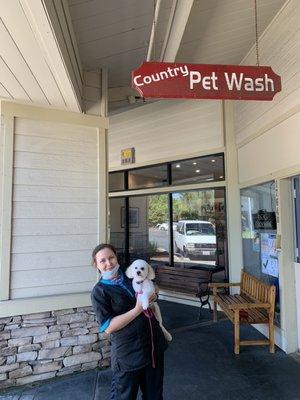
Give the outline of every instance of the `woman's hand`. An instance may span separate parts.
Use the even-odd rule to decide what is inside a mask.
[[[137,297],[137,299],[136,304],[134,308],[134,309],[137,313],[137,315],[141,314],[143,312],[143,308],[141,303]]]
[[[156,292],[154,292],[150,295],[149,300],[149,305],[151,306],[153,302],[155,302],[158,298],[158,296]]]

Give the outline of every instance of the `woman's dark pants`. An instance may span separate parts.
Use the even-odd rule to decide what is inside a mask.
[[[164,365],[163,361],[153,369],[151,364],[139,370],[127,372],[114,372],[113,374],[112,383],[111,400],[136,400],[139,388],[141,389],[143,400],[163,400],[163,387]]]

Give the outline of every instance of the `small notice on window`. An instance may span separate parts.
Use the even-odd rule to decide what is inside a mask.
[[[261,247],[261,269],[263,273],[271,276],[278,277],[279,275],[278,254],[276,250],[276,234],[264,233],[260,233]]]

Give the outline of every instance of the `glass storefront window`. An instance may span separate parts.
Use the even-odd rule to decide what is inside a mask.
[[[125,238],[126,240],[126,234],[124,220],[125,200],[124,196],[119,198],[111,198],[109,202],[109,223],[110,243],[115,246],[118,254],[118,260],[121,266],[125,265],[126,261],[125,255],[126,243]]]
[[[168,195],[160,194],[156,195],[129,197],[129,209],[135,210],[138,215],[138,223],[133,223],[134,221],[129,220],[129,250],[130,262],[131,262],[138,258],[141,258],[156,265],[161,264],[167,264],[169,261],[169,237],[168,233],[169,227],[168,217],[169,213],[168,204]]]
[[[121,191],[125,190],[125,183],[124,172],[111,172],[109,175],[109,190],[110,192],[117,191]]]
[[[172,184],[175,185],[191,183],[200,183],[214,181],[224,180],[224,164],[223,155],[214,155],[180,161],[171,163],[171,168]]]
[[[246,271],[255,276],[266,283],[276,285],[276,291],[275,321],[279,326],[280,322],[279,314],[280,312],[279,289],[279,269],[278,254],[276,250],[276,236],[277,232],[275,208],[275,181],[266,183],[241,190],[241,206],[243,257],[243,264]]]
[[[166,266],[173,268],[208,269],[214,273],[214,281],[222,281],[227,278],[227,256],[226,252],[227,246],[225,208],[225,188],[188,191],[165,194],[142,195],[125,198],[110,198],[111,228],[111,242],[123,256],[124,268],[135,260],[140,258],[149,262],[153,267]]]
[[[156,265],[165,265],[169,263],[169,225],[168,218],[169,214],[168,201],[168,195],[158,194],[159,195],[140,196],[130,197],[128,200],[128,226],[126,226],[126,202],[124,197],[110,199],[110,243],[116,247],[118,253],[120,265],[127,266],[138,257]],[[128,232],[128,248],[126,251],[126,234]],[[128,256],[125,255],[128,250]]]
[[[214,189],[173,193],[173,225],[176,225],[174,232],[174,265],[195,269],[205,266],[214,266],[223,267],[223,276],[224,278],[226,263],[226,231],[225,208],[225,197],[224,188]]]
[[[145,188],[158,187],[167,186],[168,182],[167,164],[163,164],[163,165],[147,167],[145,168],[140,168],[128,171],[128,189],[138,189]]]
[[[221,281],[228,280],[227,254],[227,237],[225,203],[225,188],[218,188],[173,192],[162,194],[132,194],[131,190],[154,188],[169,187],[191,183],[215,182],[225,179],[224,172],[224,154],[216,154],[175,162],[169,162],[157,165],[110,173],[110,191],[127,190],[126,197],[110,198],[110,231],[111,243],[116,246],[120,255],[120,262],[126,268],[133,260],[141,258],[149,262],[153,267],[166,266],[172,269],[198,269],[199,274],[204,269],[213,272],[213,281]],[[186,283],[183,282],[180,291],[184,292]]]
[[[146,167],[130,169],[128,169],[126,173],[124,171],[112,172],[109,175],[109,191],[120,191],[130,189],[142,189],[156,187],[162,187],[170,185],[176,185],[198,183],[221,181],[225,179],[224,160],[223,154],[218,154],[214,155],[206,156],[184,160]],[[170,174],[168,174],[168,168],[170,168]]]

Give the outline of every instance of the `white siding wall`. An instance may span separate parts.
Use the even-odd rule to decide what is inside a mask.
[[[120,161],[120,150],[129,147],[135,147],[136,153],[136,166],[146,164],[169,160],[174,160],[191,156],[214,149],[223,147],[222,110],[221,101],[210,101],[188,100],[183,101],[174,100],[170,101],[160,101],[126,112],[113,116],[110,120],[109,145],[109,169],[122,169]]]
[[[98,198],[98,140],[97,129],[75,125],[15,118],[13,194],[12,247],[10,294],[11,299],[26,297],[82,292],[90,290],[96,279],[96,274],[90,263],[91,249],[97,244]]]
[[[282,177],[287,175],[300,173],[300,159],[299,155],[300,141],[300,111],[289,118],[285,120],[254,140],[239,149],[238,153],[239,161],[239,177],[240,183],[250,182],[253,180],[264,178],[264,180],[274,179],[276,177]]]
[[[281,315],[282,321],[281,328],[278,332],[277,343],[289,352],[296,350],[295,341],[296,328],[292,327],[296,317],[296,307],[295,272],[292,247],[293,228],[291,212],[291,193],[287,191],[288,185],[284,178],[300,174],[300,159],[299,155],[300,139],[299,131],[300,119],[300,2],[296,0],[289,0],[272,22],[260,39],[259,44],[261,59],[261,65],[269,65],[282,77],[282,92],[276,95],[272,102],[237,102],[235,120],[236,141],[238,145],[238,157],[239,181],[244,187],[273,179],[280,179],[279,202],[285,205],[280,207],[281,211],[278,228],[282,238],[282,250],[280,254],[280,291],[282,311]],[[245,59],[242,64],[255,64],[254,50]],[[298,333],[300,324],[298,319]],[[287,224],[287,218],[291,220]]]
[[[0,234],[1,236],[2,229],[1,230],[2,226],[2,194],[3,186],[2,188],[3,182],[3,126],[2,115],[0,115]]]
[[[300,26],[300,4],[299,0],[289,0],[277,15],[259,40],[260,65],[271,65],[274,71],[282,77],[282,91],[275,96],[273,101],[269,102],[244,101],[236,103],[235,123],[236,139],[238,144],[247,141],[256,136],[260,133],[269,129],[270,125],[277,123],[283,119],[285,114],[291,113],[299,104],[300,96]],[[245,65],[252,65],[256,63],[255,54],[255,48],[253,48],[242,62]],[[282,136],[283,141],[285,141],[284,132]]]

